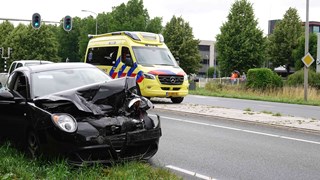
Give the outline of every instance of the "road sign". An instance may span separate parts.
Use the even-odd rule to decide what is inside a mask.
[[[314,60],[312,56],[311,56],[309,52],[301,59],[304,64],[308,67],[314,62]]]

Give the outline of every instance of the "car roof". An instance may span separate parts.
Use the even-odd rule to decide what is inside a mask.
[[[79,62],[80,63],[74,62],[76,63],[55,63],[45,64],[34,66],[28,66],[20,67],[19,69],[22,71],[29,71],[29,73],[34,73],[38,72],[47,71],[63,69],[67,69],[84,68],[92,68],[92,67],[96,68],[96,67],[90,64]]]
[[[37,63],[41,64],[42,63],[47,63],[45,64],[50,63],[54,63],[50,61],[40,60],[17,60],[13,62],[25,64],[26,63]]]

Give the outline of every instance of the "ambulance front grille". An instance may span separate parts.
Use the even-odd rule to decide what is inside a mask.
[[[182,76],[166,75],[159,75],[158,77],[160,82],[162,83],[160,84],[171,85],[181,85],[183,83],[184,79],[184,77]]]

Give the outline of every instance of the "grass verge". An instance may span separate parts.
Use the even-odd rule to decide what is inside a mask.
[[[245,88],[245,86],[213,84],[208,82],[205,88],[201,88],[197,87],[196,90],[189,90],[189,94],[197,95],[212,96],[219,97],[236,98],[243,99],[256,100],[285,103],[298,104],[311,105],[320,106],[320,92],[314,88],[308,87],[308,101],[304,101],[304,91],[303,87],[284,87],[279,89],[275,89],[264,91],[253,90]]]
[[[141,180],[148,179],[181,179],[175,175],[171,173],[166,169],[156,168],[152,167],[148,164],[139,162],[130,162],[121,164],[117,164],[111,167],[107,167],[100,165],[76,168],[72,167],[66,163],[66,161],[62,159],[53,160],[49,162],[42,160],[41,158],[37,160],[31,160],[25,157],[24,154],[11,147],[9,143],[6,143],[0,146],[0,180],[15,179],[75,179],[79,180],[96,179],[143,179]]]

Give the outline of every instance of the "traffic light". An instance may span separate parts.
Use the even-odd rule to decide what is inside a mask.
[[[35,29],[39,29],[41,25],[41,17],[39,13],[34,13],[32,16],[32,27]]]
[[[63,27],[65,31],[71,31],[72,27],[72,17],[70,16],[65,16],[63,20]]]
[[[3,57],[3,48],[1,46],[0,51],[0,58]]]

